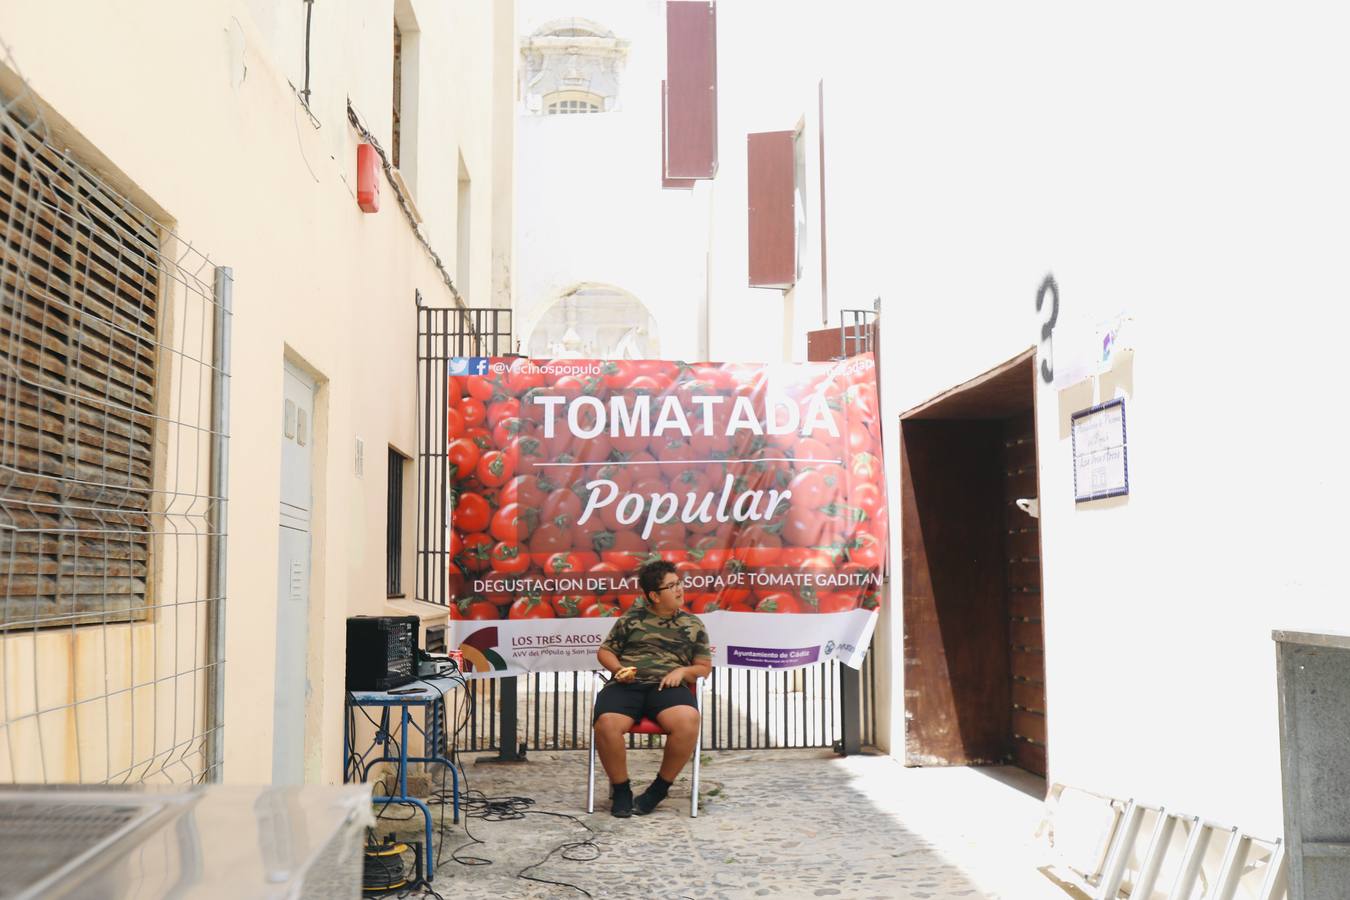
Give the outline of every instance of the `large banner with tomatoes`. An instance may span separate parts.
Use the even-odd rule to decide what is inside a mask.
[[[462,651],[466,672],[488,676],[595,668],[595,652],[617,617],[641,598],[635,571],[647,560],[660,557],[673,562],[685,581],[685,605],[707,624],[717,665],[764,668],[793,668],[834,658],[859,667],[874,629],[886,556],[887,522],[874,361],[866,354],[839,362],[770,365],[518,358],[453,358],[448,370],[448,462],[452,474],[450,556],[451,645]]]

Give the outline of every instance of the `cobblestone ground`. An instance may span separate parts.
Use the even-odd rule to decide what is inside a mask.
[[[448,898],[582,898],[576,888],[528,882],[517,873],[574,885],[597,898],[674,898],[838,897],[853,898],[1001,898],[1027,900],[1028,892],[980,889],[952,859],[951,851],[900,825],[893,808],[900,799],[886,778],[903,770],[892,759],[855,757],[845,761],[825,750],[704,753],[699,818],[689,818],[689,768],[679,778],[666,801],[650,816],[618,820],[609,814],[607,785],[598,771],[596,813],[585,814],[586,753],[534,753],[527,764],[466,763],[468,788],[491,798],[530,797],[535,811],[509,822],[468,818],[468,833],[483,842],[466,846],[465,824],[451,825],[447,814],[434,888]],[[630,767],[636,791],[648,784],[659,763],[659,750],[630,752]],[[567,849],[567,854],[594,859],[568,860],[557,847],[591,837],[595,846]],[[450,859],[456,849],[459,856],[491,859],[491,865],[465,866]],[[416,837],[409,823],[389,822],[381,830],[396,828],[401,836]],[[573,815],[595,832],[592,837],[581,823],[545,812]]]

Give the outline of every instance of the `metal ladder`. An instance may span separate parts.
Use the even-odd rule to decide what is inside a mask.
[[[1266,842],[1231,827],[1186,814],[1168,812],[1165,807],[1142,804],[1132,800],[1128,802],[1111,838],[1106,862],[1093,900],[1117,900],[1128,865],[1135,852],[1146,814],[1152,812],[1156,817],[1128,897],[1134,900],[1150,900],[1158,889],[1157,882],[1165,860],[1174,843],[1172,838],[1179,824],[1187,836],[1175,877],[1165,896],[1170,900],[1201,900],[1193,896],[1210,843],[1217,838],[1227,840],[1218,873],[1202,896],[1203,900],[1233,900],[1253,849],[1262,845],[1271,846],[1257,900],[1283,900],[1287,891],[1287,862],[1283,841]]]

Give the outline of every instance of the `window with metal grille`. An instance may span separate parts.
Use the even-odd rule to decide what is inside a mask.
[[[547,98],[546,113],[550,115],[582,114],[597,113],[602,111],[603,98],[596,95],[582,94],[578,92],[570,92],[560,95],[556,94]]]
[[[402,539],[404,474],[407,457],[390,446],[388,454],[387,559],[387,597],[402,597],[404,593],[402,587],[402,563],[403,543]]]
[[[148,615],[155,451],[159,231],[153,222],[95,180],[78,164],[8,118],[0,119],[0,408],[0,595],[0,629],[140,620]]]

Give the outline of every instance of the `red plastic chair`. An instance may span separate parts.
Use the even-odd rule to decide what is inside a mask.
[[[696,743],[692,761],[690,812],[691,818],[697,817],[701,755],[701,733],[700,738]],[[588,770],[588,784],[587,813],[594,813],[595,797],[596,751],[593,727],[590,743]],[[628,730],[627,734],[664,735],[668,733],[659,723],[649,717],[643,717]],[[604,681],[599,672],[595,672],[592,708]],[[698,678],[693,687],[696,701],[700,700],[703,678]]]

